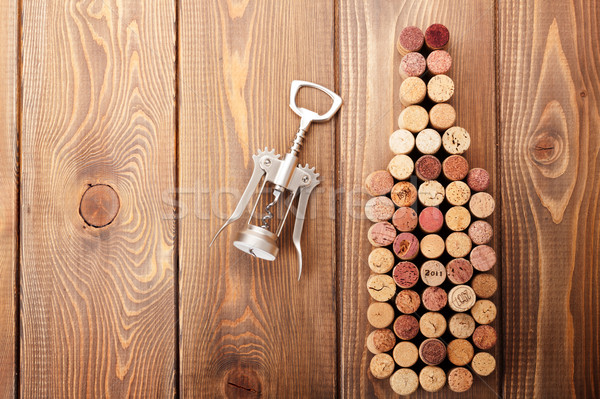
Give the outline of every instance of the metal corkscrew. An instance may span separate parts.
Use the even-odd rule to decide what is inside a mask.
[[[279,250],[276,242],[282,230],[288,215],[296,197],[298,197],[298,202],[293,235],[293,242],[298,254],[299,268],[299,280],[302,270],[301,236],[309,197],[314,188],[320,183],[318,173],[307,165],[303,166],[298,165],[298,156],[308,129],[312,123],[318,123],[330,120],[342,105],[342,98],[328,88],[310,82],[296,80],[291,83],[290,98],[290,108],[301,118],[300,125],[289,151],[282,160],[280,155],[273,150],[260,150],[253,156],[254,168],[250,179],[233,213],[216,234],[210,244],[214,242],[218,235],[230,224],[239,219],[248,205],[253,194],[262,180],[261,188],[248,220],[247,227],[239,232],[233,244],[237,248],[255,257],[271,261],[275,259]],[[296,95],[303,86],[317,89],[327,94],[333,101],[331,108],[323,115],[304,108],[299,108],[296,104]],[[268,182],[273,185],[273,199],[266,207],[261,226],[251,224],[260,199]],[[291,197],[283,218],[275,230],[275,233],[271,231],[272,209],[286,192],[290,193]]]

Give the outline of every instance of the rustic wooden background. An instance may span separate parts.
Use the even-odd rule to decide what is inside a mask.
[[[390,155],[386,143],[399,111],[396,37],[401,27],[441,22],[450,27],[458,122],[472,134],[469,163],[493,171],[493,193],[499,205],[493,221],[502,264],[495,270],[502,283],[499,295],[501,341],[495,350],[500,368],[461,398],[541,398],[598,397],[600,393],[600,49],[600,4],[590,0],[408,0],[312,0],[308,1],[252,0],[89,0],[0,0],[3,21],[0,25],[0,197],[0,397],[98,397],[102,396],[183,397],[393,397],[387,381],[376,381],[368,375],[366,291],[368,245],[360,187],[368,172],[385,167]],[[299,283],[289,224],[283,232],[281,254],[274,264],[253,260],[230,246],[236,227],[229,228],[211,249],[208,242],[236,201],[249,176],[252,152],[266,146],[285,152],[299,121],[287,106],[290,80],[310,80],[335,89],[346,101],[335,121],[311,128],[301,159],[318,168],[323,182],[311,199],[303,239],[305,270]],[[110,225],[98,229],[85,223],[78,211],[84,190],[94,184],[109,184],[119,196],[119,213]],[[324,108],[327,100],[311,92],[302,94],[303,103]],[[437,395],[418,393],[418,397],[452,397],[447,390]]]

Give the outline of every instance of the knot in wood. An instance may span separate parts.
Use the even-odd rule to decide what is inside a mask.
[[[98,184],[96,185],[91,185],[84,193],[81,199],[79,212],[84,221],[90,226],[98,228],[104,227],[110,224],[115,218],[119,210],[120,206],[119,198],[116,192],[111,186],[104,184]]]
[[[533,161],[539,164],[548,165],[556,161],[561,155],[563,148],[562,139],[560,135],[558,135],[551,131],[539,131],[532,137],[530,149],[530,154]]]

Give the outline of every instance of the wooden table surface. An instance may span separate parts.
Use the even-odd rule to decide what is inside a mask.
[[[442,22],[450,28],[458,123],[471,133],[470,165],[489,169],[498,206],[493,221],[501,261],[495,272],[502,284],[494,299],[499,304],[501,341],[494,351],[500,368],[463,395],[418,393],[414,397],[517,398],[600,397],[600,44],[600,4],[594,1],[524,0],[338,0],[284,1],[108,0],[94,1],[0,0],[3,22],[0,26],[0,193],[1,197],[0,260],[0,397],[222,397],[394,397],[388,383],[370,377],[365,339],[370,330],[366,317],[369,296],[366,289],[369,222],[363,218],[363,181],[370,172],[385,167],[391,155],[386,144],[399,112],[396,37],[403,26]],[[210,249],[209,240],[232,210],[251,172],[253,152],[266,146],[285,153],[300,121],[287,106],[291,80],[306,79],[329,87],[341,94],[345,103],[334,121],[311,127],[300,160],[318,168],[322,182],[311,199],[302,241],[305,269],[297,282],[297,259],[291,243],[291,222],[283,229],[280,257],[273,263],[254,260],[232,247],[231,240],[241,225],[230,227]],[[301,103],[324,109],[328,100],[313,92],[302,92]],[[104,196],[81,200],[90,185],[110,185]],[[108,217],[107,227],[93,222]]]

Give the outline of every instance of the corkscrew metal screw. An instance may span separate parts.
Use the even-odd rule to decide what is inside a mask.
[[[290,98],[290,107],[301,119],[299,128],[296,134],[289,152],[283,158],[273,150],[259,150],[253,157],[254,167],[250,180],[243,193],[233,213],[216,234],[210,244],[214,242],[218,235],[230,224],[239,219],[248,205],[253,194],[262,180],[260,191],[252,210],[246,228],[238,233],[233,245],[237,248],[255,257],[271,261],[275,259],[279,251],[276,241],[280,234],[296,197],[298,197],[298,202],[293,233],[293,242],[298,255],[299,269],[299,280],[302,272],[302,255],[300,241],[309,197],[314,188],[320,183],[318,173],[307,165],[303,166],[298,165],[298,156],[308,129],[312,123],[318,123],[330,120],[342,105],[342,98],[328,88],[310,82],[296,80],[291,83]],[[308,87],[320,90],[328,95],[333,101],[331,108],[323,115],[296,105],[296,97],[301,87]],[[266,207],[261,227],[251,224],[260,199],[268,182],[273,186],[273,199]],[[272,232],[270,224],[273,219],[272,209],[281,199],[284,194],[291,196],[283,218],[276,229],[276,233]]]

